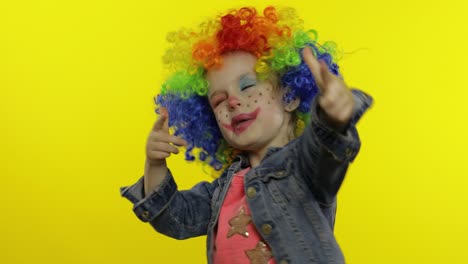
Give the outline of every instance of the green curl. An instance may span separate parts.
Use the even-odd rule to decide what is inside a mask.
[[[299,30],[295,32],[294,31],[293,38],[294,47],[299,48],[303,48],[307,45],[305,44],[312,42],[312,40],[308,33],[301,30]]]
[[[289,66],[295,66],[299,65],[301,61],[299,53],[294,47],[288,45],[288,46],[283,47],[278,49],[274,51],[274,55],[270,62],[272,70],[275,71],[280,71],[285,68]]]
[[[161,88],[161,94],[164,95],[168,92],[178,95],[185,99],[192,96],[196,94],[200,96],[205,96],[208,92],[208,84],[207,80],[203,77],[204,69],[200,66],[195,73],[191,73],[186,70],[179,71],[174,74],[166,80],[163,84]]]

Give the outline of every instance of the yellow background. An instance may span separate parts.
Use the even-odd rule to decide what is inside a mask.
[[[269,3],[262,1],[170,1],[1,1],[0,6],[0,187],[0,263],[205,263],[205,237],[178,241],[159,235],[148,225],[141,223],[132,212],[130,203],[119,196],[119,187],[134,183],[143,173],[145,140],[155,119],[152,100],[162,80],[160,59],[165,46],[165,33],[183,26],[192,26],[228,8],[250,3],[263,8]],[[335,234],[349,263],[468,263],[468,221],[467,88],[467,4],[464,0],[429,1],[409,1],[405,0],[301,1],[284,0],[271,2],[296,7],[308,26],[318,30],[320,41],[333,40],[347,53],[340,63],[347,84],[364,89],[375,98],[375,104],[358,125],[363,143],[360,154],[351,167],[339,195],[339,204]],[[188,188],[198,181],[209,178],[195,165],[186,165],[180,156],[169,159],[180,187]]]

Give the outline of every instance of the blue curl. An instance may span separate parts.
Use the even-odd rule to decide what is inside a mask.
[[[217,159],[216,154],[218,147],[223,139],[214,115],[212,111],[207,97],[195,95],[185,99],[181,96],[168,92],[164,95],[158,95],[156,102],[159,106],[166,108],[169,116],[168,125],[174,127],[175,131],[174,135],[182,137],[188,144],[186,148],[185,159],[191,161],[196,160],[192,154],[193,148],[202,148],[198,158],[204,162],[209,156],[211,158],[210,165],[217,169],[221,169],[222,163]],[[159,108],[155,110],[159,114]]]
[[[288,89],[288,91],[283,97],[283,102],[288,103],[296,98],[300,98],[300,104],[297,110],[303,113],[308,113],[311,107],[312,101],[315,96],[319,91],[319,89],[311,72],[308,66],[305,62],[302,54],[303,49],[299,52],[301,55],[301,61],[299,65],[289,68],[288,71],[281,76],[282,85]],[[318,60],[323,60],[326,64],[331,72],[339,77],[339,68],[337,64],[333,62],[332,56],[328,53],[319,51],[319,49],[312,43],[306,44],[314,50]]]

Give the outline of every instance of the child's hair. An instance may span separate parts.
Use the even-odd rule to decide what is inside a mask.
[[[169,115],[169,125],[174,131],[174,135],[183,137],[188,143],[185,155],[186,160],[196,160],[194,150],[198,151],[198,159],[208,164],[216,170],[220,170],[231,162],[236,150],[232,149],[223,138],[207,98],[208,83],[204,76],[207,70],[222,65],[222,54],[234,51],[246,51],[258,57],[255,70],[259,79],[264,80],[270,76],[275,75],[279,81],[278,85],[284,90],[283,102],[287,103],[296,98],[300,98],[300,105],[295,112],[296,134],[300,134],[308,120],[312,100],[319,90],[302,56],[303,47],[309,46],[317,58],[324,61],[335,75],[339,75],[338,67],[334,60],[336,59],[336,45],[332,42],[326,42],[320,46],[317,42],[317,31],[303,29],[303,22],[292,8],[284,8],[277,11],[274,6],[264,8],[263,15],[257,13],[256,8],[246,7],[231,11],[217,19],[208,21],[200,25],[197,31],[184,29],[168,33],[167,39],[171,46],[163,57],[163,61],[173,73],[162,85],[161,92],[155,99],[157,114],[160,107],[165,107]]]

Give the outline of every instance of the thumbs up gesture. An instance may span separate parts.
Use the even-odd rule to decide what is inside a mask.
[[[181,146],[185,146],[187,143],[184,139],[170,134],[168,124],[168,114],[165,108],[161,107],[160,110],[161,114],[155,122],[151,131],[148,137],[146,147],[146,154],[149,165],[158,166],[166,165],[165,159],[171,155],[171,153],[176,154],[180,152],[173,144]]]
[[[324,120],[327,124],[340,131],[347,126],[352,116],[354,105],[354,97],[344,81],[329,71],[328,67],[324,61],[318,61],[312,53],[310,47],[306,47],[303,51],[304,60],[308,66],[319,88],[319,95],[318,102],[320,107],[323,111],[322,112]]]

